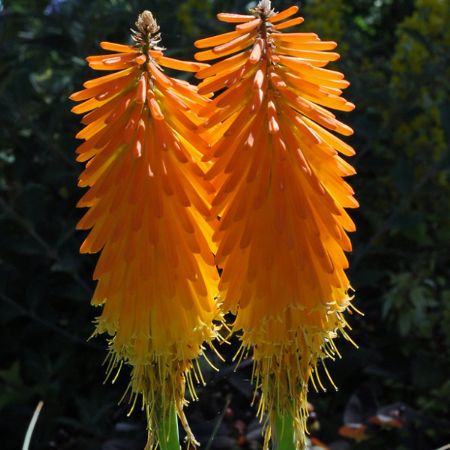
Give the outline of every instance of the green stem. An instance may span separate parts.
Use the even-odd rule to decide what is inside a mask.
[[[159,434],[160,450],[180,450],[179,438],[177,413],[176,408],[174,403],[170,408],[166,417],[162,421]]]
[[[275,417],[274,436],[274,449],[279,450],[296,450],[296,442],[293,422],[293,418],[287,414],[280,414]]]

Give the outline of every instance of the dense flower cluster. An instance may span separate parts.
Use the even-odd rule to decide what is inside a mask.
[[[200,95],[221,91],[205,108],[206,124],[213,137],[209,158],[214,162],[205,179],[214,181],[217,192],[212,204],[212,214],[222,217],[213,238],[218,246],[215,263],[223,270],[219,286],[224,310],[235,313],[234,331],[242,331],[242,350],[253,349],[255,384],[262,389],[261,415],[268,413],[270,422],[287,414],[294,419],[297,436],[304,436],[307,411],[306,393],[309,380],[321,387],[321,382],[316,369],[319,362],[338,353],[332,341],[339,329],[346,336],[344,329],[347,325],[342,313],[348,306],[350,285],[344,271],[349,266],[344,251],[352,250],[346,232],[354,230],[354,224],[344,209],[358,207],[351,188],[342,178],[356,173],[337,153],[353,156],[354,150],[329,131],[349,136],[353,132],[325,107],[349,112],[355,107],[340,96],[349,84],[341,73],[323,68],[340,57],[332,51],[337,43],[320,40],[315,33],[283,33],[279,31],[304,22],[301,17],[290,18],[299,10],[293,6],[277,14],[270,8],[270,2],[262,1],[252,15],[218,14],[219,20],[236,24],[234,31],[197,41],[195,45],[203,50],[194,55],[199,62],[223,58],[211,66],[197,72]],[[266,433],[270,438],[270,425]]]
[[[209,220],[209,202],[214,191],[211,183],[205,180],[200,160],[208,145],[195,131],[200,121],[197,112],[207,104],[207,100],[198,94],[196,86],[164,75],[162,67],[195,72],[204,65],[193,62],[184,62],[166,57],[158,46],[159,40],[158,28],[150,13],[144,13],[137,22],[136,45],[131,46],[102,42],[100,47],[115,53],[87,58],[91,68],[116,72],[84,83],[85,89],[72,95],[71,99],[83,102],[73,108],[73,112],[85,115],[82,121],[86,126],[76,137],[86,141],[77,149],[78,160],[87,164],[79,179],[80,187],[90,187],[77,206],[90,208],[78,225],[78,229],[92,229],[80,248],[83,253],[101,253],[93,277],[98,281],[92,302],[103,307],[97,326],[97,333],[107,332],[112,338],[110,342],[111,355],[109,373],[124,362],[132,366],[132,393],[142,395],[149,419],[150,446],[154,444],[159,430],[158,418],[166,417],[169,405],[174,402],[191,440],[188,427],[182,411],[185,381],[195,397],[190,370],[202,353],[203,344],[217,338],[215,320],[220,318],[215,298],[218,277],[210,244],[213,224]]]
[[[341,73],[324,67],[339,58],[335,42],[323,41],[314,33],[281,32],[303,22],[296,5],[276,14],[268,0],[262,0],[249,15],[219,13],[219,21],[236,24],[233,31],[196,41],[198,63],[167,58],[159,46],[159,28],[148,11],[138,18],[134,47],[104,42],[100,45],[114,54],[88,57],[91,68],[116,72],[85,83],[85,89],[71,96],[73,100],[84,101],[72,110],[83,115],[85,127],[76,137],[86,140],[78,149],[78,160],[87,163],[79,184],[90,188],[78,205],[89,209],[78,228],[91,230],[80,251],[90,253],[101,252],[94,276],[98,282],[92,303],[104,306],[96,330],[111,334],[111,371],[124,361],[132,366],[132,392],[142,395],[149,419],[149,447],[155,445],[161,430],[160,417],[167,417],[167,409],[174,403],[191,442],[195,442],[182,411],[185,383],[194,392],[190,372],[205,345],[218,337],[216,321],[227,311],[236,315],[232,331],[239,332],[242,343],[239,359],[252,350],[255,386],[263,391],[258,414],[266,419],[266,446],[281,417],[292,422],[297,448],[303,448],[306,428],[308,383],[323,388],[317,367],[321,366],[329,378],[324,359],[339,355],[333,340],[339,332],[349,340],[344,312],[351,304],[351,286],[345,273],[348,263],[345,253],[352,249],[347,233],[356,229],[345,209],[358,207],[350,186],[342,179],[356,172],[340,155],[352,156],[355,151],[332,132],[348,136],[354,132],[328,110],[351,111],[355,106],[340,96],[349,84]],[[165,75],[163,67],[193,72],[202,80],[198,87]],[[210,66],[201,62],[221,59]],[[213,300],[218,290],[220,303]],[[215,265],[221,270],[220,282]]]

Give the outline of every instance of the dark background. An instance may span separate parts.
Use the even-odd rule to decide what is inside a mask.
[[[317,31],[323,39],[338,40],[342,59],[334,64],[352,83],[345,96],[357,105],[356,111],[343,117],[357,132],[349,141],[359,152],[352,160],[359,174],[351,180],[362,207],[352,214],[358,226],[349,274],[357,293],[356,305],[366,316],[350,318],[359,351],[341,340],[342,360],[328,364],[340,391],[310,395],[316,418],[311,425],[312,435],[334,449],[435,449],[450,442],[449,430],[450,380],[450,288],[449,284],[450,236],[450,157],[449,152],[450,118],[449,74],[450,10],[445,0],[311,0],[300,3],[306,21],[301,30]],[[0,397],[0,449],[20,449],[31,416],[39,400],[45,403],[33,437],[31,449],[141,450],[146,437],[143,416],[138,410],[127,418],[127,405],[116,405],[128,383],[126,369],[115,385],[103,385],[105,348],[103,337],[87,341],[93,329],[94,309],[88,305],[92,289],[91,275],[96,258],[77,254],[83,234],[73,230],[82,213],[74,207],[83,192],[75,186],[81,166],[74,162],[75,132],[80,129],[79,118],[70,113],[68,96],[94,75],[82,58],[99,52],[99,40],[129,41],[129,29],[142,9],[151,9],[158,17],[168,55],[192,59],[193,40],[230,29],[213,18],[217,11],[245,12],[247,1],[31,0],[0,1]],[[260,448],[258,441],[260,426],[254,419],[247,361],[235,374],[230,359],[233,349],[223,349],[228,359],[218,375],[205,368],[208,387],[199,389],[201,400],[187,409],[188,417],[204,449]],[[292,5],[291,1],[273,1],[276,9]],[[347,422],[358,424],[352,428],[340,428]],[[357,439],[343,437],[352,430]]]

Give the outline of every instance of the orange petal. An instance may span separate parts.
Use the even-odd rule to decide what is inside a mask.
[[[190,72],[195,72],[210,66],[207,64],[203,64],[195,62],[183,61],[163,56],[156,59],[159,65],[173,69]]]
[[[259,18],[257,18],[253,20],[246,23],[242,24],[236,26],[236,30],[242,32],[248,32],[253,30],[257,28],[262,22],[263,21]]]
[[[133,52],[137,53],[140,51],[136,48],[131,46],[120,44],[105,41],[101,41],[103,42],[100,42],[100,46],[102,49],[117,52],[126,53]]]
[[[298,17],[293,19],[292,19],[274,26],[273,27],[274,30],[280,30],[298,25],[303,23],[304,22],[304,18],[302,17]]]
[[[297,43],[307,42],[314,41],[319,41],[317,34],[313,33],[272,33],[269,37],[275,41],[275,42],[282,41]]]
[[[137,67],[133,67],[114,73],[110,74],[87,81],[82,85],[86,88],[91,88],[108,82],[112,80],[127,76],[128,75],[135,71],[137,71]]]
[[[141,104],[145,103],[147,87],[146,78],[144,74],[142,74],[139,80],[136,93],[136,103]]]
[[[295,14],[300,10],[297,6],[292,6],[272,16],[268,19],[271,23],[275,23],[285,19]]]
[[[216,46],[228,42],[242,34],[236,31],[231,32],[225,33],[210,37],[198,40],[194,42],[194,46],[198,48],[206,48]]]
[[[158,103],[156,99],[154,98],[149,98],[148,101],[148,105],[150,109],[152,116],[155,120],[164,120],[164,116]]]
[[[255,19],[255,16],[249,15],[244,15],[228,13],[219,13],[218,15],[217,13],[217,18],[221,21],[231,23],[239,23],[248,22]]]

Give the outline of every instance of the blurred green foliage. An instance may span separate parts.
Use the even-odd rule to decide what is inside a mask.
[[[357,135],[349,140],[359,151],[353,160],[359,175],[351,180],[362,207],[353,214],[357,223],[350,275],[357,294],[356,305],[366,316],[350,318],[359,351],[342,342],[343,359],[331,365],[340,392],[311,396],[321,424],[320,439],[342,449],[432,449],[450,442],[450,284],[450,151],[450,60],[450,9],[444,0],[310,0],[303,3],[304,29],[317,31],[325,39],[339,40],[343,60],[335,63],[352,83],[346,96],[357,105],[357,110],[343,119],[354,127]],[[202,1],[196,0],[0,0],[0,287],[0,423],[1,449],[19,449],[34,408],[41,398],[45,403],[33,439],[33,449],[141,449],[146,436],[142,417],[136,413],[127,419],[127,405],[116,406],[127,383],[123,375],[115,386],[102,386],[105,342],[100,338],[89,341],[95,311],[88,305],[93,286],[90,279],[95,259],[77,254],[83,236],[73,230],[82,212],[74,208],[81,191],[75,186],[80,167],[74,163],[75,133],[80,128],[67,97],[92,75],[82,58],[98,51],[99,40],[129,41],[129,29],[139,12],[150,7],[157,15],[168,52],[181,58],[193,58],[193,40],[229,29],[214,19],[216,11],[244,11],[252,2],[233,0]],[[364,422],[371,414],[391,405],[402,414],[400,427],[370,425],[362,443],[338,436],[343,421]],[[244,396],[249,388],[233,382],[219,374],[201,393],[203,398],[216,398],[221,389],[225,398]],[[202,402],[191,411],[212,430],[222,404],[206,418]],[[227,444],[212,443],[211,448],[239,448],[231,433]],[[273,1],[277,10],[290,5],[291,1]]]

